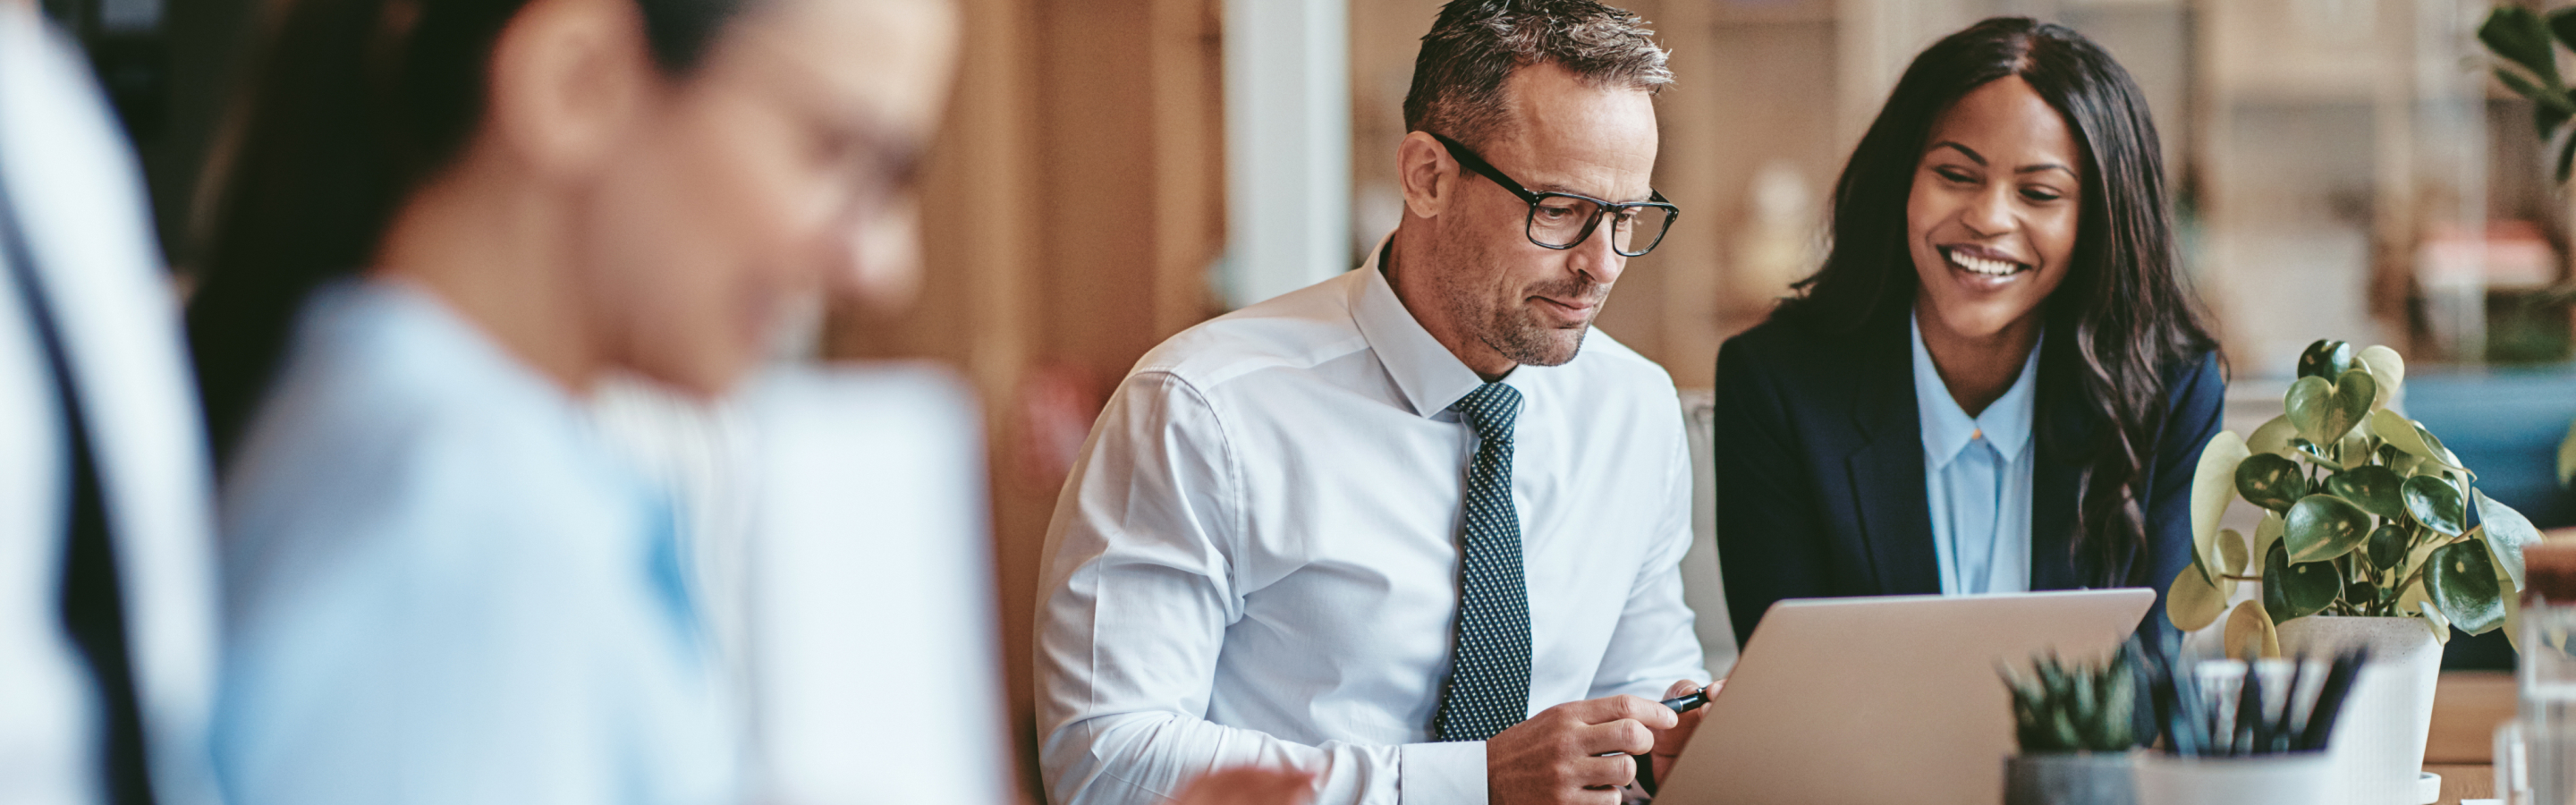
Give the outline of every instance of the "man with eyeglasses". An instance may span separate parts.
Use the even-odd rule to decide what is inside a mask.
[[[1689,544],[1690,469],[1673,384],[1661,368],[1588,328],[1628,260],[1655,248],[1676,210],[1649,186],[1658,140],[1651,95],[1672,78],[1642,19],[1588,0],[1455,0],[1442,10],[1418,57],[1398,159],[1406,206],[1401,225],[1360,269],[1191,328],[1144,356],[1115,393],[1061,496],[1045,548],[1036,629],[1038,732],[1049,799],[1058,805],[1149,805],[1207,769],[1251,763],[1293,766],[1316,774],[1317,803],[1615,803],[1650,753],[1661,766],[1678,753],[1692,725],[1652,699],[1689,693],[1707,682],[1677,567]]]

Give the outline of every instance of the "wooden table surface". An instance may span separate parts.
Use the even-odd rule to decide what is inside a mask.
[[[2442,805],[2453,805],[2464,799],[2483,799],[2495,797],[2491,764],[2495,728],[2515,715],[2515,682],[2511,672],[2452,671],[2441,674],[2423,769],[2442,776]]]
[[[2442,793],[2439,805],[2456,805],[2464,799],[2485,799],[2494,797],[2492,767],[2487,765],[2459,764],[2428,764],[2423,767],[2425,771],[2440,775],[2442,779]]]

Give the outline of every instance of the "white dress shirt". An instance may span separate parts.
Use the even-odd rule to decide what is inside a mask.
[[[64,556],[71,515],[71,444],[42,334],[28,316],[28,293],[41,293],[82,411],[116,560],[128,657],[155,799],[166,805],[213,803],[216,794],[204,739],[216,665],[216,587],[209,474],[176,302],[157,254],[140,171],[77,45],[45,23],[34,3],[0,2],[0,171],[39,289],[19,284],[15,267],[0,267],[0,804],[49,805],[103,802],[107,721],[86,658],[67,636],[60,610]]]
[[[1950,595],[2029,591],[2030,586],[2032,491],[2035,451],[2032,438],[2038,351],[2033,348],[2012,387],[1973,418],[1967,415],[1945,385],[1923,342],[1918,317],[1912,327],[1913,376],[1925,451],[1928,512],[1932,523],[1943,594]]]
[[[1464,479],[1478,438],[1448,407],[1484,382],[1415,321],[1372,260],[1360,269],[1193,327],[1146,354],[1109,401],[1061,495],[1043,557],[1035,652],[1041,764],[1051,799],[1060,805],[1138,805],[1160,801],[1199,773],[1247,762],[1293,766],[1318,774],[1318,804],[1485,802],[1485,744],[1431,742],[1456,630]],[[1559,367],[1520,366],[1503,380],[1521,393],[1511,487],[1521,529],[1533,653],[1528,710],[1618,693],[1657,697],[1676,679],[1706,680],[1677,565],[1689,546],[1691,473],[1673,384],[1661,368],[1596,330],[1575,359]]]

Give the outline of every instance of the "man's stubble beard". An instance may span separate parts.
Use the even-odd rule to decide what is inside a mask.
[[[1572,328],[1559,328],[1540,323],[1522,301],[1532,294],[1557,298],[1605,301],[1610,288],[1578,277],[1519,289],[1510,297],[1498,300],[1489,296],[1490,286],[1481,287],[1466,279],[1471,270],[1439,271],[1441,304],[1449,310],[1451,320],[1470,326],[1469,335],[1518,365],[1561,366],[1576,357],[1589,330],[1591,318]],[[1492,273],[1499,261],[1492,258],[1480,239],[1451,235],[1446,253],[1457,256],[1457,269],[1477,269]],[[1564,336],[1565,330],[1572,330],[1570,339]]]

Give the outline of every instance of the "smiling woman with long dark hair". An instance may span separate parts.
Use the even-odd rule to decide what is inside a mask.
[[[2108,53],[2070,28],[2021,18],[1992,18],[1943,39],[1914,60],[1854,152],[1835,190],[1830,255],[1764,323],[1725,344],[1717,365],[1716,484],[1722,564],[1736,635],[1744,641],[1770,604],[1782,598],[2159,586],[2190,561],[2189,486],[2201,448],[2218,429],[2225,381],[2180,270],[2157,134],[2141,92]]]

